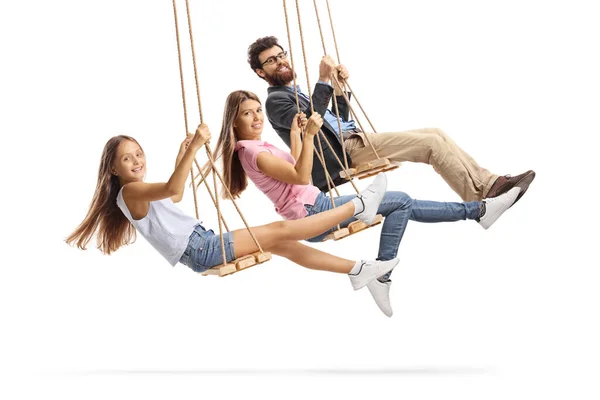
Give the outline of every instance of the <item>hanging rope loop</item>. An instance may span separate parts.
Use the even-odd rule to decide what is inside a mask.
[[[217,211],[223,264],[227,264],[226,254],[222,229],[223,225],[229,231],[220,207],[218,192],[217,177],[220,181],[232,201],[236,209],[257,247],[260,253],[264,253],[262,248],[232,196],[227,185],[218,170],[210,147],[210,143],[206,142],[204,146],[208,157],[207,168],[200,167],[196,161],[195,164],[199,171],[200,178],[205,184]],[[195,50],[192,27],[191,14],[188,0],[186,0],[186,11],[195,79],[195,84],[200,123],[204,121],[203,116],[199,82]],[[177,11],[175,0],[172,0],[174,12],[179,65],[182,94],[182,99],[184,110],[184,118],[186,130],[186,136],[188,131],[188,120],[181,54],[181,50]],[[196,210],[196,218],[198,218],[198,207],[196,191],[200,184],[196,185],[194,181],[195,176],[192,170],[191,172],[193,193],[194,195],[194,203]],[[207,182],[206,177],[211,171],[213,176],[214,195]]]

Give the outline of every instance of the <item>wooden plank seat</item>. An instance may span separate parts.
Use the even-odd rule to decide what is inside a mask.
[[[360,165],[355,168],[348,168],[348,175],[345,170],[340,172],[340,176],[345,179],[349,180],[353,178],[363,179],[371,176],[375,175],[380,172],[384,172],[392,170],[398,168],[398,165],[393,164],[386,158],[382,158],[369,162]]]
[[[203,276],[212,275],[221,277],[232,274],[239,271],[243,270],[255,265],[263,263],[271,259],[272,255],[270,252],[256,252],[246,256],[241,257],[226,264],[222,264],[211,268],[207,270],[202,273]]]
[[[383,219],[382,214],[377,214],[371,224],[367,226],[364,222],[360,221],[355,221],[349,224],[347,228],[343,228],[335,231],[327,235],[323,241],[331,240],[332,239],[336,241],[348,236],[352,235],[363,230],[382,223]]]
[[[385,172],[393,170],[399,167],[399,165],[390,164],[392,165],[377,168],[363,172],[354,176],[355,177],[359,179],[364,179],[373,176],[377,175],[380,172]]]

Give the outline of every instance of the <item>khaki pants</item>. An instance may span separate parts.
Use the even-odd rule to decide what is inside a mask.
[[[380,158],[387,158],[393,162],[409,161],[429,164],[464,201],[477,201],[484,198],[498,176],[481,167],[448,136],[441,129],[430,128],[401,132],[372,134],[368,133],[358,133],[345,140],[345,146],[353,161],[353,167],[377,159],[363,135],[367,135]]]

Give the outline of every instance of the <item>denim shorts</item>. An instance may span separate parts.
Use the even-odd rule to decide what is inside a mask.
[[[314,215],[329,210],[333,208],[330,197],[329,197],[322,192],[320,192],[315,200],[314,205],[305,204],[305,209],[308,213],[307,216]],[[322,242],[328,234],[337,230],[337,225],[336,225],[325,232],[312,238],[306,240],[306,241],[315,243]],[[335,206],[338,207],[353,200],[357,195],[348,195],[342,196],[334,197]],[[341,228],[347,227],[351,222],[356,221],[356,218],[352,217],[339,224]]]
[[[215,234],[212,229],[206,230],[201,224],[197,224],[190,236],[187,247],[179,261],[183,264],[189,267],[196,272],[202,272],[214,266],[223,264],[223,259],[220,236]],[[224,232],[223,237],[227,262],[229,262],[235,259],[235,254],[233,244],[233,236],[231,232]]]

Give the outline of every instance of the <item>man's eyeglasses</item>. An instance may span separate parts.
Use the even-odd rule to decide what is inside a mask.
[[[272,57],[267,58],[267,60],[260,65],[262,66],[268,65],[272,65],[274,64],[279,60],[285,60],[287,57],[287,51],[283,51],[281,52],[275,56],[270,56]]]

